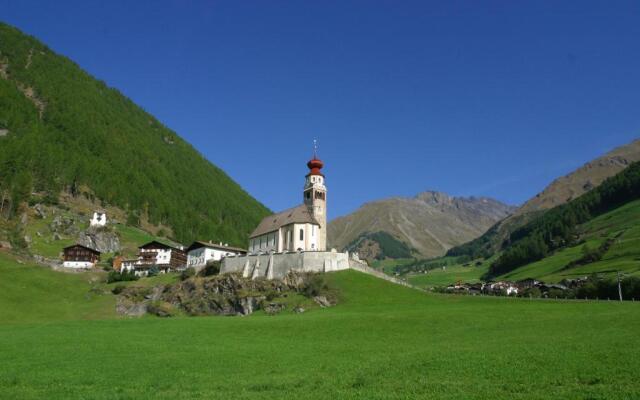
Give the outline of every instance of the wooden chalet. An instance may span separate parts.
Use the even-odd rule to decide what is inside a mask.
[[[94,266],[100,259],[101,252],[79,244],[77,244],[63,248],[63,266],[71,268],[89,268]]]

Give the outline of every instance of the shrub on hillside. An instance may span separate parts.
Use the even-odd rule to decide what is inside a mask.
[[[564,267],[567,269],[600,261],[616,240],[612,238],[609,238],[598,247],[596,248],[591,248],[586,242],[582,248],[582,257],[569,263]]]
[[[532,298],[540,298],[542,294],[539,288],[537,287],[531,287],[533,288],[528,288],[521,292],[521,297]]]
[[[126,287],[126,286],[122,284],[118,284],[120,285],[117,285],[111,290],[113,294],[117,295],[123,292]]]
[[[217,275],[220,273],[221,267],[221,261],[212,261],[208,262],[204,269],[198,274],[201,276],[210,276]]]
[[[181,272],[180,279],[183,280],[183,281],[195,276],[196,274],[196,272],[194,268],[192,267],[190,267]]]
[[[125,271],[121,273],[118,272],[114,270],[113,270],[108,273],[107,279],[107,283],[119,282],[124,281],[134,281],[139,279],[139,277],[135,275],[136,274],[132,271]]]
[[[157,276],[159,273],[160,272],[157,266],[153,265],[148,271],[147,276],[150,277]]]
[[[10,243],[14,249],[25,249],[29,246],[25,239],[25,230],[21,227],[19,223],[15,222],[9,225],[8,234],[8,238]]]
[[[306,284],[303,290],[303,294],[307,297],[314,297],[322,295],[326,295],[329,291],[329,287],[325,279],[324,275],[320,274],[313,274]]]

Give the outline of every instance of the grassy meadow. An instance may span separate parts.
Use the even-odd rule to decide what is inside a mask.
[[[193,317],[128,319],[115,316],[113,295],[97,290],[91,274],[66,274],[12,262],[6,254],[0,257],[0,398],[41,399],[193,399],[197,398],[248,399],[294,398],[299,399],[406,399],[410,398],[467,399],[628,399],[640,397],[640,337],[640,303],[523,300],[504,298],[436,295],[402,287],[351,270],[327,275],[331,285],[341,290],[341,304],[329,309],[313,309],[299,315],[288,311],[276,316],[257,314],[247,317]]]
[[[0,324],[29,323],[35,322],[44,323],[74,319],[97,319],[112,318],[114,314],[115,300],[114,296],[104,296],[102,288],[102,282],[106,274],[98,272],[77,273],[71,272],[57,272],[45,267],[30,265],[28,261],[18,261],[12,256],[4,252],[0,252]]]

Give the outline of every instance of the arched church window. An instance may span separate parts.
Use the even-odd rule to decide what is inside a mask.
[[[300,239],[299,239],[300,241],[304,240],[304,230],[302,229],[300,229]]]

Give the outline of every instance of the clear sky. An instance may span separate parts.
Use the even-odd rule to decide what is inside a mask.
[[[491,196],[511,204],[522,203],[553,180],[614,147],[640,137],[640,1],[440,1],[290,1],[62,1],[0,0],[0,19],[40,39],[132,99],[178,133],[272,210],[277,211],[301,203],[301,191],[314,136],[320,143],[319,156],[325,161],[330,218],[346,214],[365,202],[398,195],[411,196],[425,190],[440,190],[455,195]]]

